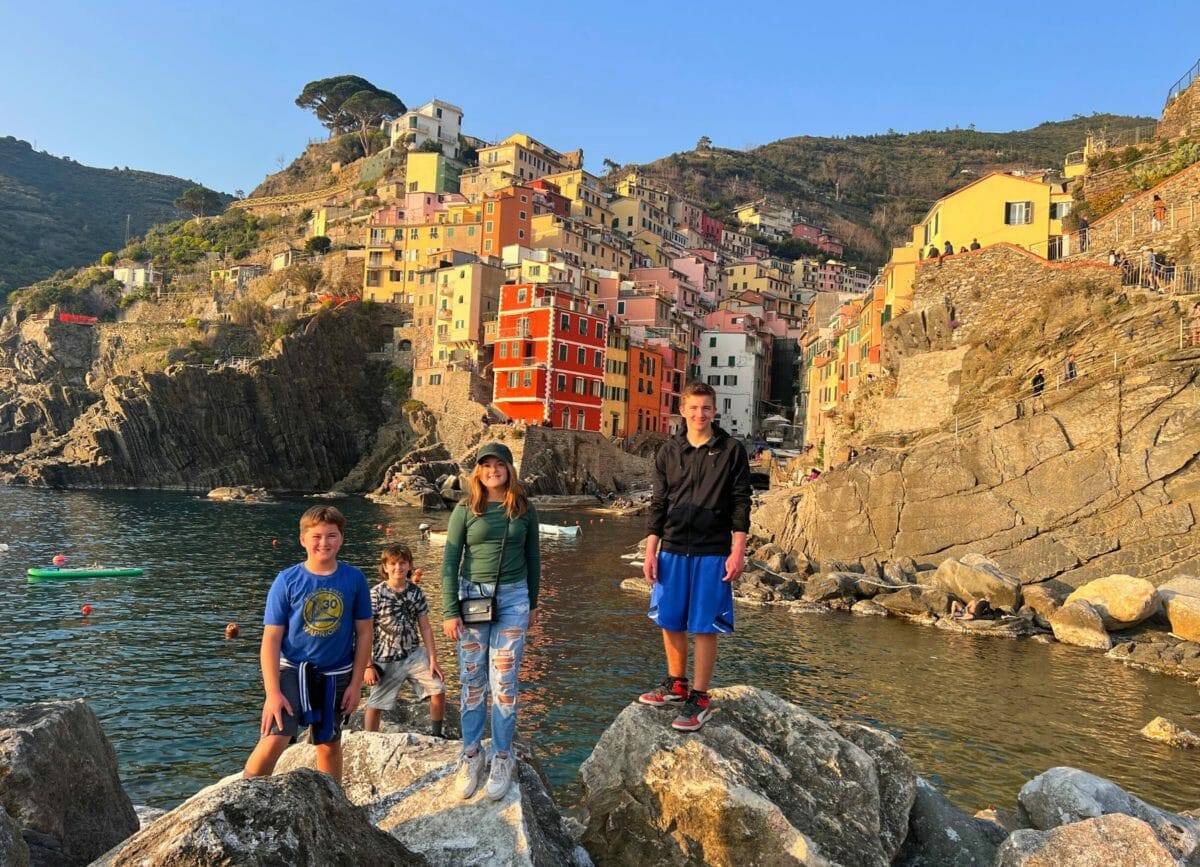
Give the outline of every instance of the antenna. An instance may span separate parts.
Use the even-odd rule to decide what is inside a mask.
[[[130,234],[131,214],[127,214],[125,234],[125,246],[129,246],[128,245]]]

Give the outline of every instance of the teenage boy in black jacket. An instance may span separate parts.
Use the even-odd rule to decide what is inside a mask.
[[[687,385],[681,396],[686,430],[665,442],[657,453],[654,489],[647,521],[648,536],[642,572],[653,586],[649,615],[663,630],[668,678],[655,690],[641,695],[638,701],[658,708],[682,703],[682,709],[671,725],[682,732],[700,730],[712,712],[707,692],[717,656],[717,634],[733,632],[733,607],[731,583],[742,575],[749,524],[751,492],[749,463],[743,446],[714,424],[716,394],[709,385],[698,382]],[[693,678],[690,691],[687,676],[688,632],[694,636]]]

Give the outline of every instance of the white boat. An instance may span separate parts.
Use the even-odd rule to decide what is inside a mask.
[[[577,525],[558,525],[539,523],[539,534],[544,535],[551,535],[575,538],[581,536],[581,527]],[[423,531],[426,540],[435,545],[445,545],[447,538],[447,531],[438,531],[427,529]]]
[[[9,551],[9,545],[5,543],[0,543],[0,553],[4,553]]]

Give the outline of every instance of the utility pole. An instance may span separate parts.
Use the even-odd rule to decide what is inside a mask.
[[[125,246],[129,246],[128,245],[130,234],[131,218],[131,214],[127,214],[125,233]]]

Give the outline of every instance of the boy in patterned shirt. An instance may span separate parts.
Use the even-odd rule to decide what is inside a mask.
[[[367,668],[363,683],[373,687],[366,705],[365,726],[366,731],[379,731],[383,711],[393,708],[399,691],[407,681],[411,681],[419,699],[429,698],[432,735],[442,738],[445,707],[445,687],[442,673],[438,665],[426,598],[421,588],[411,581],[412,555],[408,546],[392,544],[386,547],[381,555],[380,574],[384,580],[371,589],[370,595],[374,617],[373,665]]]

